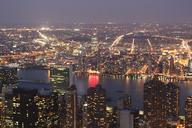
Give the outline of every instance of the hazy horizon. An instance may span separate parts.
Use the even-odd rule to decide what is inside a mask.
[[[191,0],[95,0],[97,1],[89,0],[31,0],[25,1],[27,0],[18,0],[14,1],[8,0],[1,0],[0,9],[0,24],[41,24],[45,23],[52,24],[61,24],[84,23],[104,23],[108,22],[119,23],[134,23],[132,22],[141,23],[192,23],[192,16],[191,14],[192,10],[191,6],[192,2]]]

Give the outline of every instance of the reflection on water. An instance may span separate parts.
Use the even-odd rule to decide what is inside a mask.
[[[107,96],[109,100],[110,98],[110,102],[109,104],[115,105],[118,98],[124,94],[128,94],[131,96],[132,100],[132,106],[138,108],[142,109],[143,107],[143,86],[146,80],[147,79],[131,79],[127,78],[123,80],[119,79],[109,78],[99,78],[99,77],[95,75],[91,75],[87,78],[76,78],[76,82],[78,93],[79,95],[83,95],[86,94],[88,86],[89,87],[93,87],[97,84],[100,83],[106,90]],[[192,82],[181,82],[180,84],[179,82],[180,90],[180,113],[183,114],[184,114],[184,108],[185,100],[187,96],[192,96]]]

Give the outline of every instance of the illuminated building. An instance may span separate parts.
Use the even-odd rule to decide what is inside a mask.
[[[185,103],[185,128],[191,128],[192,126],[192,96],[188,96]]]
[[[36,104],[35,97],[35,96],[37,92],[35,91],[25,91],[21,89],[14,89],[13,96],[13,121],[14,125],[12,125],[16,128],[24,127],[25,128],[30,127],[28,128],[36,127],[36,123],[38,122],[38,108]]]
[[[1,91],[2,87],[7,87],[7,86],[16,84],[18,79],[17,78],[17,68],[12,67],[8,67],[2,66],[0,68],[0,88],[1,86],[0,93],[2,90]]]
[[[13,96],[12,91],[9,90],[11,89],[6,89],[4,90],[3,88],[4,98],[4,104],[5,102],[4,109],[4,114],[5,126],[8,128],[12,128],[13,126],[12,116],[13,110],[13,102],[12,98]]]
[[[120,97],[118,101],[118,109],[130,109],[131,107],[131,97],[129,95],[125,95],[121,97]]]
[[[168,118],[174,118],[172,119],[177,118],[178,118],[179,114],[179,92],[180,94],[179,90],[179,86],[177,84],[169,83],[166,85],[166,106],[167,114],[166,114]]]
[[[58,99],[59,97],[58,102],[59,102],[58,106],[59,105],[58,111],[59,115],[58,113],[59,117],[59,123],[60,127],[64,128],[65,124],[66,114],[66,99],[64,94],[60,94],[62,95],[59,95]]]
[[[110,128],[117,128],[119,125],[119,112],[116,107],[107,107],[106,112],[106,117],[107,127]]]
[[[57,127],[59,126],[58,109],[58,95],[56,92],[52,92],[52,90],[49,79],[49,70],[47,67],[41,66],[28,65],[19,69],[18,73],[19,79],[18,83],[17,88],[13,89],[12,97],[13,107],[13,124],[14,128],[30,128],[49,127]]]
[[[144,126],[144,112],[140,110],[139,110],[135,109],[137,110],[132,110],[133,117],[134,115],[133,122],[134,128],[143,128]]]
[[[65,128],[77,128],[77,90],[75,85],[73,85],[68,88],[65,97],[66,95],[65,99],[66,97],[66,119]]]
[[[2,95],[3,102],[4,106],[4,117],[3,118],[4,122],[4,126],[7,127],[11,127],[13,126],[12,119],[12,97],[11,93],[12,87],[16,86],[17,80],[18,82],[17,73],[17,69],[16,67],[6,66],[1,66],[0,69],[0,92]]]
[[[92,128],[106,128],[106,95],[105,97],[106,93],[105,90],[100,86],[102,85],[97,85],[96,87],[92,87],[87,90],[87,114],[86,112],[87,116],[87,126],[85,127]]]
[[[62,91],[66,90],[69,86],[70,82],[69,84],[70,80],[70,71],[68,67],[58,67],[54,66],[56,67],[51,67],[50,71],[51,83],[51,84],[54,88],[55,89],[59,91]],[[62,93],[64,92],[60,92]]]
[[[86,122],[88,122],[84,119],[86,119],[86,104],[87,106],[86,101],[86,95],[84,95],[80,97],[79,101],[80,101],[77,113],[78,127],[84,127],[84,124],[86,127]]]
[[[166,126],[167,120],[169,118],[176,118],[178,117],[179,103],[179,89],[177,85],[170,83],[166,85],[162,82],[156,79],[152,79],[154,80],[149,81],[144,84],[144,108],[145,120],[147,124],[148,127],[152,127],[161,128]]]
[[[57,127],[59,126],[58,121],[58,117],[57,113],[58,109],[58,104],[57,102],[58,98],[56,93],[52,93],[51,95],[40,95],[37,90],[27,90],[19,88],[13,90],[13,126],[16,128],[21,128],[21,127],[25,128],[29,128],[48,127]]]

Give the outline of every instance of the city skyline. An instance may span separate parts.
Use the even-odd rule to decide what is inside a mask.
[[[2,0],[0,6],[0,128],[192,128],[192,15],[191,0],[91,0],[17,0],[13,1],[9,0]]]

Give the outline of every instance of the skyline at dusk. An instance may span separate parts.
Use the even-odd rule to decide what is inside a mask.
[[[192,128],[192,14],[192,0],[1,0],[0,9],[0,128]]]

